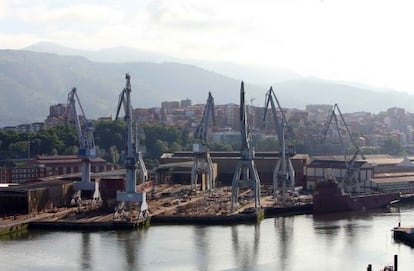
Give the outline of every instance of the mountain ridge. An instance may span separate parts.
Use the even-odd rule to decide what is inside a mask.
[[[192,65],[171,62],[165,63],[137,62],[120,63],[94,62],[83,56],[66,56],[49,53],[41,53],[23,50],[6,50],[0,50],[0,127],[43,121],[48,114],[49,106],[58,103],[66,103],[67,95],[73,87],[77,87],[79,96],[88,118],[111,116],[115,114],[119,94],[125,85],[125,73],[131,73],[132,93],[132,103],[135,108],[159,107],[162,101],[181,100],[188,98],[195,103],[205,103],[208,91],[212,92],[216,104],[239,103],[240,79],[233,78]],[[274,82],[273,86],[282,107],[304,109],[307,104],[331,104],[338,103],[344,113],[349,112],[364,111],[376,113],[395,106],[414,112],[414,96],[401,92],[376,92],[371,89],[360,88],[333,81],[302,77],[298,79]],[[257,85],[245,80],[246,99],[255,98],[254,106],[263,106],[265,93],[270,86]]]

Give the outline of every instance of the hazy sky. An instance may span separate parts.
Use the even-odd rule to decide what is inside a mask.
[[[178,0],[100,1],[26,0],[0,0],[0,48],[19,49],[39,41],[48,41],[75,48],[96,49],[118,46],[128,46],[163,53],[175,57],[223,61],[288,68],[303,75],[365,83],[379,87],[387,87],[414,93],[414,2],[410,0],[405,1],[391,0],[255,0]]]

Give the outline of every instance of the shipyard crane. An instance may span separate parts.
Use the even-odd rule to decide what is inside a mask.
[[[119,99],[116,116],[117,120],[122,106],[125,112],[124,119],[127,126],[126,155],[125,159],[126,177],[126,191],[124,192],[117,191],[117,201],[121,202],[120,209],[124,209],[125,205],[124,203],[138,203],[139,207],[139,217],[147,215],[148,206],[146,200],[146,192],[144,191],[137,192],[136,188],[137,182],[136,170],[137,168],[137,163],[142,172],[142,181],[144,182],[146,177],[145,175],[146,169],[139,151],[137,153],[139,142],[137,142],[137,130],[135,125],[133,127],[131,99],[131,89],[130,76],[127,72],[125,76],[126,80],[126,85],[120,94]]]
[[[286,139],[287,122],[286,117],[278,100],[274,92],[272,87],[266,92],[265,101],[265,106],[263,118],[264,123],[265,123],[269,105],[270,105],[272,111],[273,119],[278,139],[279,147],[279,158],[276,164],[273,174],[273,196],[276,200],[277,192],[278,188],[282,185],[282,203],[285,204],[287,190],[287,186],[291,186],[290,187],[291,192],[294,192],[295,186],[295,172],[290,158],[294,155],[293,148],[287,148]]]
[[[362,159],[366,159],[365,158],[360,149],[354,140],[347,124],[338,105],[339,104],[334,104],[330,113],[328,117],[328,121],[326,123],[322,133],[322,142],[326,141],[328,131],[333,120],[335,122],[335,126],[339,137],[340,143],[343,147],[344,156],[346,172],[344,177],[341,182],[341,189],[346,192],[352,191],[353,192],[360,192],[359,171],[355,164],[358,155],[361,155]],[[340,126],[340,122],[341,120],[342,125],[345,129],[354,150],[352,157],[348,160],[347,150],[346,149],[345,144],[342,138]],[[337,119],[339,114],[340,121]]]
[[[209,91],[208,97],[203,113],[202,118],[194,133],[195,142],[193,145],[193,150],[195,157],[192,169],[191,176],[191,190],[193,191],[197,189],[197,185],[199,174],[206,176],[206,185],[211,193],[214,189],[214,172],[212,160],[207,146],[208,132],[211,125],[215,126],[214,102],[214,98]]]
[[[145,140],[145,134],[143,129],[138,124],[136,120],[134,123],[135,130],[134,128],[135,136],[135,145],[135,152],[137,155],[137,166],[139,170],[141,181],[141,183],[144,183],[148,181],[148,172],[146,168],[145,164],[143,160],[143,155],[141,149],[141,142]]]
[[[253,148],[250,143],[251,137],[250,128],[247,119],[247,110],[245,102],[244,82],[242,80],[241,84],[240,95],[240,120],[241,142],[240,160],[238,162],[236,166],[235,171],[232,182],[232,209],[234,210],[238,204],[239,194],[240,188],[244,187],[248,187],[253,189],[255,203],[255,207],[257,210],[260,206],[260,180],[254,161],[254,152]]]
[[[74,188],[79,192],[78,199],[80,199],[80,195],[81,191],[95,191],[93,198],[95,199],[100,198],[98,186],[91,182],[91,168],[90,159],[97,157],[97,153],[94,141],[94,128],[91,121],[87,119],[85,113],[81,104],[75,88],[73,88],[69,93],[67,102],[69,110],[68,112],[74,120],[75,127],[77,132],[78,142],[79,144],[78,155],[82,160],[82,171],[81,182],[74,183]],[[77,105],[79,107],[81,115],[79,117],[79,113],[77,109]]]

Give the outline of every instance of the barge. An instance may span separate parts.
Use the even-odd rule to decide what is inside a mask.
[[[382,193],[354,194],[350,194],[344,193],[337,182],[329,180],[330,181],[323,181],[316,186],[313,198],[313,214],[318,215],[327,213],[351,211],[362,211],[370,209],[375,209],[384,208],[388,206],[392,203],[400,201],[400,193],[396,192]]]

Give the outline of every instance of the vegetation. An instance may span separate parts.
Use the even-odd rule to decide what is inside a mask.
[[[12,166],[16,164],[11,160],[22,159],[26,159],[28,156],[33,157],[37,155],[70,154],[77,154],[78,148],[78,142],[75,127],[71,125],[61,125],[54,127],[41,129],[39,132],[29,133],[21,133],[14,131],[0,131],[0,159],[3,166]],[[156,163],[161,154],[165,152],[174,152],[190,148],[189,137],[189,131],[185,129],[180,129],[174,126],[168,126],[156,124],[144,124],[143,129],[145,136],[145,142],[141,142],[145,145],[146,152],[143,158],[148,159],[150,164]],[[119,120],[117,121],[99,121],[95,123],[95,143],[97,147],[99,156],[112,163],[120,163],[121,158],[125,152],[126,126],[124,121]]]
[[[14,131],[0,131],[0,166],[16,166],[16,161],[39,155],[68,154],[77,154],[78,148],[78,142],[75,127],[72,125],[61,125],[50,128],[45,128],[33,133],[21,133]],[[165,152],[172,152],[184,150],[189,151],[192,149],[192,141],[189,129],[182,129],[175,126],[169,126],[158,124],[143,124],[141,129],[145,132],[142,138],[143,150],[146,150],[144,154],[144,158],[149,165],[156,165],[160,156]],[[126,126],[124,121],[120,120],[116,121],[99,121],[95,122],[95,143],[97,147],[99,156],[114,164],[121,163],[125,152],[125,148]],[[414,152],[414,147],[403,147],[393,136],[385,139],[382,147],[377,149],[369,148],[362,148],[363,154],[385,153],[394,155],[409,154]],[[254,145],[256,151],[278,151],[278,141],[274,138],[269,137],[255,142]],[[236,151],[240,150],[240,142],[232,144],[220,142],[214,142],[209,145],[209,149],[213,151]],[[305,153],[307,148],[302,142],[296,141],[287,143],[295,146],[296,152]]]

